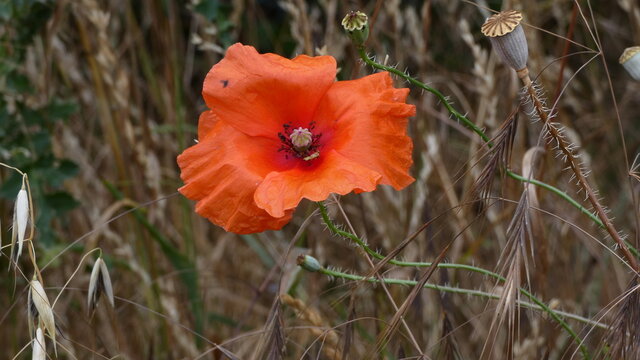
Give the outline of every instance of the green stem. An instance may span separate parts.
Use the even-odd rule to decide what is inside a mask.
[[[572,337],[579,347],[585,359],[589,359],[590,355],[583,342],[574,330],[562,318],[559,313],[551,309],[527,290],[520,288],[520,293],[527,297],[541,309],[549,314],[549,316],[557,322]],[[350,239],[363,249],[365,252],[376,259],[381,260],[385,258],[383,255],[370,248],[364,241],[354,234],[340,229],[333,223],[328,214],[327,209],[323,202],[317,202],[319,210],[324,222],[332,233]],[[439,268],[449,268],[459,270],[466,270],[482,274],[493,278],[503,282],[506,280],[503,276],[485,269],[480,268],[469,265],[450,263],[439,263],[435,266]],[[405,267],[428,267],[432,266],[432,262],[409,262],[392,259],[387,262],[393,265]],[[474,290],[464,290],[468,292]]]
[[[386,284],[402,285],[409,286],[415,286],[418,282],[414,280],[397,279],[389,278],[379,278],[368,277],[341,272],[337,270],[322,267],[316,271],[330,277],[356,281],[366,281],[372,283],[378,283],[381,281]],[[534,301],[533,303],[518,300],[517,304],[522,307],[544,312],[558,314],[555,316],[561,316],[584,323],[589,325],[607,329],[608,326],[599,322],[574,314],[562,311],[557,311],[549,309],[545,304]],[[482,291],[448,286],[431,284],[427,283],[423,288],[453,293],[462,294],[497,300],[501,299],[499,295]]]
[[[358,47],[359,57],[368,65],[377,69],[389,72],[402,78],[417,87],[427,91],[435,95],[442,103],[452,116],[453,116],[474,132],[486,143],[489,148],[493,147],[493,143],[483,130],[465,116],[456,110],[450,103],[442,93],[418,80],[395,68],[383,65],[376,62],[367,55],[364,47]],[[529,183],[541,187],[554,193],[568,202],[573,206],[586,215],[600,227],[605,228],[603,223],[598,217],[569,196],[564,192],[553,186],[537,180],[521,176],[507,169],[506,172],[507,176],[519,181]]]

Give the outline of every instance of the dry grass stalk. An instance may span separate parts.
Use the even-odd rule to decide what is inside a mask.
[[[488,199],[491,194],[496,173],[509,168],[514,140],[517,128],[519,107],[511,113],[497,131],[497,135],[490,142],[494,145],[489,149],[487,154],[488,160],[471,188],[470,194],[476,198],[471,200],[480,199]]]
[[[623,301],[614,317],[614,323],[611,332],[607,335],[606,346],[610,347],[606,353],[613,359],[640,359],[640,327],[637,320],[640,319],[640,288],[637,284],[637,280],[634,279],[631,285],[624,296]]]
[[[342,353],[339,346],[339,337],[333,328],[327,327],[319,313],[315,310],[305,304],[302,300],[294,298],[287,294],[281,294],[280,297],[282,303],[294,309],[298,315],[305,321],[312,325],[309,329],[316,338],[322,338],[322,352],[327,359],[336,360],[343,359]]]
[[[482,359],[491,359],[493,354],[494,345],[497,341],[498,331],[506,321],[508,330],[507,337],[507,358],[513,358],[513,347],[516,340],[519,321],[519,309],[516,305],[520,298],[521,274],[523,266],[526,274],[527,282],[529,284],[529,268],[527,258],[527,240],[529,240],[532,253],[533,249],[531,234],[529,212],[530,207],[527,188],[533,185],[525,184],[525,189],[522,194],[507,230],[507,243],[500,260],[499,267],[506,280],[502,285],[501,296],[492,319],[488,337],[483,349]]]

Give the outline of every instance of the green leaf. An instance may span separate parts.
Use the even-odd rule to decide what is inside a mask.
[[[8,91],[16,93],[32,93],[33,90],[27,77],[26,76],[15,71],[7,73],[6,82],[6,86]]]
[[[213,21],[217,15],[219,10],[220,4],[218,0],[203,0],[193,8],[198,13],[202,15],[209,21]]]
[[[54,212],[61,213],[66,212],[71,210],[78,206],[79,204],[69,193],[62,191],[52,193],[44,195],[44,200],[49,208],[56,210]]]
[[[77,104],[71,101],[67,102],[60,101],[58,100],[54,100],[44,109],[45,113],[44,115],[47,116],[53,120],[66,120],[72,115],[77,112],[78,108]]]

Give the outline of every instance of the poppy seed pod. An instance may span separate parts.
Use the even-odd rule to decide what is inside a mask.
[[[633,47],[626,48],[619,59],[619,61],[627,71],[631,75],[633,79],[640,81],[640,46],[635,46]]]
[[[515,70],[518,71],[525,69],[527,65],[528,55],[528,47],[526,38],[521,24],[522,16],[520,12],[514,10],[510,10],[495,14],[486,20],[481,28],[481,32],[489,38],[495,51],[505,63]]]
[[[367,15],[359,11],[350,11],[343,19],[341,23],[351,39],[356,46],[363,46],[367,39],[369,35],[369,30],[368,19]]]

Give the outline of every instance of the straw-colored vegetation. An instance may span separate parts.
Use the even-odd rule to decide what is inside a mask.
[[[209,0],[175,1],[21,0],[0,3],[0,230],[2,249],[0,260],[0,359],[377,359],[640,359],[640,303],[638,275],[640,162],[640,84],[617,61],[625,48],[640,45],[640,4],[634,0],[600,1],[340,1],[336,0],[228,1]],[[303,202],[283,230],[247,235],[230,234],[195,214],[193,204],[176,191],[182,185],[175,157],[195,142],[198,116],[206,107],[200,94],[206,73],[236,41],[287,57],[299,54],[335,56],[339,66],[338,80],[354,79],[382,70],[392,71],[397,87],[410,87],[409,103],[416,105],[417,115],[408,122],[414,145],[412,175],[417,181],[400,192],[384,185],[371,193],[332,196],[322,203]],[[519,9],[528,47],[525,70],[504,65],[480,29],[486,18],[503,9]],[[345,13],[357,9],[368,14],[370,35],[364,47],[354,46],[340,24]]]

